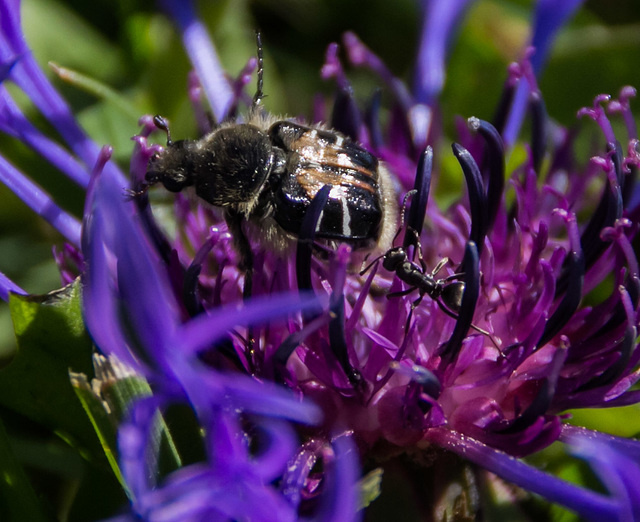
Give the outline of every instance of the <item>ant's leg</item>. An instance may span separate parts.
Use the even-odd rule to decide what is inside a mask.
[[[434,278],[441,269],[449,262],[449,258],[445,257],[440,260],[434,268],[431,273],[431,276]],[[457,276],[461,274],[453,274],[452,276],[448,276],[448,277],[442,280],[443,281],[447,281],[455,278],[457,278],[453,276]]]
[[[421,293],[417,299],[412,302],[409,314],[408,315],[405,325],[405,335],[408,333],[413,313],[414,309],[417,308],[423,299],[424,295],[424,294]]]
[[[489,338],[493,345],[500,351],[500,347],[499,346],[491,334],[487,331],[471,323],[470,328],[485,336]],[[436,302],[442,311],[451,317],[457,320],[459,317],[458,315],[446,308],[446,307],[440,300],[436,300]]]
[[[424,274],[427,270],[426,264],[423,257],[423,251],[419,236],[416,230],[412,228],[408,228],[407,231],[412,233],[414,237],[414,242],[415,242],[413,255],[412,262],[415,258],[415,254],[417,253],[420,265]],[[440,266],[440,262],[439,264],[436,266]]]
[[[438,280],[439,282],[444,283],[456,280],[460,280],[461,279],[465,276],[465,272],[459,272],[446,277],[446,278]]]

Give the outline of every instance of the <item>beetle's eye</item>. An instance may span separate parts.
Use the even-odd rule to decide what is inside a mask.
[[[165,173],[161,178],[162,183],[166,189],[172,192],[179,192],[183,189],[188,185],[188,181],[186,176],[182,173],[176,172],[174,171]]]

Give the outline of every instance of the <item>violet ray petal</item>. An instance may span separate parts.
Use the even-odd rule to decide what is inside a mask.
[[[0,130],[19,139],[31,148],[79,186],[83,188],[87,187],[89,180],[89,174],[86,168],[77,161],[74,157],[52,140],[48,138],[29,122],[20,111],[4,88],[0,88]]]
[[[122,211],[110,212],[112,222],[117,227],[111,238],[114,242],[113,249],[117,259],[117,268],[118,291],[127,318],[135,328],[136,335],[146,350],[164,350],[169,349],[167,341],[174,337],[180,320],[180,311],[169,280],[159,257],[156,256],[140,224]]]
[[[563,25],[569,22],[574,13],[584,0],[567,0],[560,2],[553,0],[538,0],[535,12],[533,34],[531,40],[531,46],[535,48],[535,52],[530,60],[536,75],[540,74],[545,63],[549,52],[557,33]],[[525,112],[531,90],[529,83],[526,79],[522,79],[517,87],[506,124],[505,129],[502,133],[506,145],[510,146],[514,144],[519,132]]]
[[[25,291],[12,281],[4,274],[0,272],[0,299],[7,301],[9,300],[9,293],[13,293],[23,295],[28,295]]]
[[[266,418],[258,420],[256,424],[258,449],[257,454],[251,455],[251,470],[253,475],[267,483],[278,479],[285,470],[289,459],[294,455],[297,445],[297,437],[290,423]]]
[[[79,126],[70,108],[66,102],[53,87],[31,54],[27,53],[16,65],[12,71],[11,77],[29,97],[37,107],[40,112],[57,130],[74,153],[89,167],[94,164],[99,153],[100,147],[90,139]],[[123,187],[126,183],[124,177],[120,175]],[[118,171],[114,168],[114,173]]]
[[[194,378],[189,379],[193,397],[197,394],[199,404],[208,403],[215,406],[221,405],[227,407],[231,405],[246,412],[290,420],[306,424],[316,424],[322,419],[322,411],[308,400],[301,400],[289,390],[268,381],[260,382],[248,377],[239,379],[237,374],[212,373],[210,369],[197,369],[193,374]]]
[[[175,333],[180,317],[179,310],[166,275],[161,269],[160,261],[154,254],[135,214],[133,204],[125,200],[120,188],[108,176],[103,174],[96,183],[94,206],[92,212],[92,220],[98,220],[102,245],[97,245],[97,255],[105,255],[108,251],[113,257],[115,273],[108,268],[105,262],[101,262],[108,272],[102,276],[108,279],[113,278],[114,287],[106,291],[116,292],[116,297],[112,298],[118,307],[124,307],[128,319],[134,325],[138,338],[146,349],[162,349]],[[87,257],[88,263],[96,262]]]
[[[355,522],[362,519],[362,511],[358,510],[359,500],[359,491],[357,487],[357,481],[359,477],[359,471],[358,452],[351,433],[344,433],[334,438],[332,442],[334,457],[330,463],[325,463],[329,470],[325,473],[326,489],[322,497],[320,511],[317,520],[324,522]]]
[[[486,445],[472,438],[445,428],[433,428],[427,431],[426,439],[455,453],[464,459],[468,460],[529,491],[540,495],[550,501],[564,506],[594,522],[605,520],[616,520],[619,507],[614,500],[597,493],[579,487],[541,471],[507,454]]]
[[[153,520],[169,522],[188,520],[249,520],[257,522],[268,522],[275,520],[286,522],[294,522],[295,518],[290,506],[272,487],[263,484],[260,480],[241,469],[222,469],[196,464],[184,468],[166,478],[161,487],[150,491],[137,502],[139,516],[145,520]]]
[[[596,438],[577,435],[573,435],[567,438],[571,451],[574,455],[587,461],[608,490],[618,506],[618,514],[615,520],[631,522],[640,518],[640,467],[638,459],[630,459],[628,455],[607,444]]]
[[[571,437],[578,437],[592,439],[596,440],[601,443],[614,448],[617,452],[626,453],[632,460],[640,460],[640,441],[633,439],[620,437],[597,431],[590,430],[586,428],[569,424],[564,424],[560,440],[567,443]]]
[[[25,43],[20,23],[20,2],[9,2],[5,0],[0,2],[0,28],[0,61],[4,62],[20,57],[10,71],[10,77],[25,93],[33,102],[44,117],[55,127],[74,153],[88,166],[93,166],[99,153],[99,147],[85,135],[84,131],[79,127],[68,105],[53,87],[35,60]],[[125,187],[125,179],[114,165],[106,168]]]
[[[14,57],[8,56],[0,60],[0,86],[7,79],[12,69],[19,60],[19,57]]]
[[[20,0],[2,0],[0,3],[0,34],[6,37],[12,45],[19,49],[24,45],[24,40],[20,26],[21,26],[20,17]]]
[[[132,491],[135,510],[135,499],[143,496],[153,485],[152,478],[156,470],[148,468],[149,461],[148,443],[157,410],[158,402],[154,397],[146,397],[138,400],[131,404],[126,418],[118,431],[118,443],[120,466],[128,487]]]
[[[418,53],[414,69],[413,93],[417,102],[431,105],[435,103],[441,92],[445,82],[445,65],[448,49],[452,43],[454,32],[461,27],[461,19],[465,16],[474,0],[424,0],[422,4],[423,16],[422,28]]]
[[[87,262],[87,268],[83,275],[83,315],[88,331],[97,347],[104,353],[116,355],[120,360],[139,371],[143,371],[137,359],[128,349],[127,342],[121,329],[114,279],[110,268],[113,258],[113,253],[109,251],[105,245],[103,215],[99,213],[89,219],[85,218],[85,225],[83,253]]]
[[[56,205],[50,196],[6,160],[4,157],[0,156],[0,180],[30,208],[64,236],[68,242],[76,246],[80,246],[81,230],[81,225],[79,221]]]
[[[184,46],[196,71],[209,101],[215,117],[219,123],[226,118],[233,99],[233,93],[220,62],[214,45],[210,38],[206,29],[196,16],[192,0],[161,0],[160,3],[163,7],[174,19],[182,34]]]
[[[285,319],[288,315],[298,312],[321,312],[322,301],[307,292],[300,294],[275,294],[253,298],[245,304],[220,308],[215,310],[215,314],[199,316],[181,326],[179,330],[175,332],[176,337],[173,341],[181,346],[186,352],[194,354],[208,347],[215,341],[223,337],[233,326],[262,324],[279,319]]]

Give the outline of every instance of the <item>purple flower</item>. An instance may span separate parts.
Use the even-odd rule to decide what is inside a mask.
[[[635,176],[640,163],[637,132],[629,104],[636,91],[626,86],[617,99],[601,96],[578,114],[593,119],[603,135],[602,145],[586,163],[573,157],[575,133],[550,126],[536,80],[555,33],[580,3],[571,1],[562,12],[539,2],[531,51],[509,69],[502,101],[493,124],[471,117],[452,147],[467,188],[446,210],[429,201],[431,180],[439,174],[432,145],[441,132],[433,116],[444,80],[446,52],[453,33],[469,2],[427,1],[412,93],[354,33],[345,33],[343,46],[350,65],[372,69],[393,97],[387,125],[381,126],[379,97],[364,113],[359,110],[335,43],[329,46],[321,76],[336,83],[338,92],[331,115],[318,108],[315,117],[361,143],[389,166],[404,216],[392,251],[376,252],[367,271],[361,269],[363,255],[345,244],[311,247],[328,191],[319,191],[304,219],[298,242],[276,250],[250,222],[247,229],[254,261],[250,297],[246,291],[248,277],[222,211],[178,193],[171,212],[177,234],[169,236],[143,188],[149,160],[164,149],[147,141],[157,124],[143,116],[130,165],[130,183],[110,159],[111,150],[99,148],[81,132],[68,108],[36,66],[21,34],[17,2],[0,1],[0,79],[17,84],[56,127],[72,154],[31,126],[2,85],[0,93],[0,129],[23,141],[87,191],[82,226],[0,156],[0,179],[64,235],[69,243],[55,253],[65,282],[82,277],[84,322],[98,349],[127,371],[147,381],[153,393],[133,399],[118,425],[119,468],[130,499],[132,516],[148,519],[355,520],[361,518],[360,462],[370,467],[403,454],[437,460],[439,447],[592,520],[632,520],[640,516],[636,493],[640,444],[563,423],[569,409],[634,405],[640,398],[633,387],[639,376],[636,335],[640,311],[638,262],[632,244],[639,226],[639,199]],[[217,121],[222,121],[246,103],[245,87],[257,61],[251,60],[236,80],[229,80],[221,69],[212,44],[188,1],[162,3],[176,22],[195,70],[188,93],[203,133],[211,130],[203,91]],[[159,415],[186,404],[195,422],[203,458],[163,470],[156,444]],[[521,460],[558,440],[591,465],[607,492],[590,491],[538,470]],[[505,146],[515,143],[525,106],[530,109],[532,132],[524,163],[505,173]],[[2,275],[0,298],[23,291]],[[614,132],[610,118],[621,118],[627,129],[624,137]],[[606,293],[593,291],[609,278],[614,282]],[[401,264],[390,262],[393,251],[400,255]]]

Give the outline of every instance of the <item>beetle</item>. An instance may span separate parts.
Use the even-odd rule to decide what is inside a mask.
[[[252,269],[251,246],[243,228],[244,221],[251,223],[250,238],[276,252],[282,252],[299,234],[304,215],[317,192],[325,185],[331,185],[329,197],[316,228],[316,238],[347,243],[355,249],[385,251],[391,244],[397,220],[397,201],[390,172],[375,156],[349,137],[337,131],[317,125],[307,125],[275,117],[261,110],[263,75],[262,42],[257,34],[258,53],[257,90],[246,122],[232,121],[222,123],[201,139],[172,141],[167,120],[159,116],[154,117],[154,124],[167,134],[167,145],[149,160],[143,191],[159,182],[170,192],[178,192],[188,187],[194,187],[195,193],[201,200],[224,210],[226,220],[242,259],[241,263],[247,272]]]

